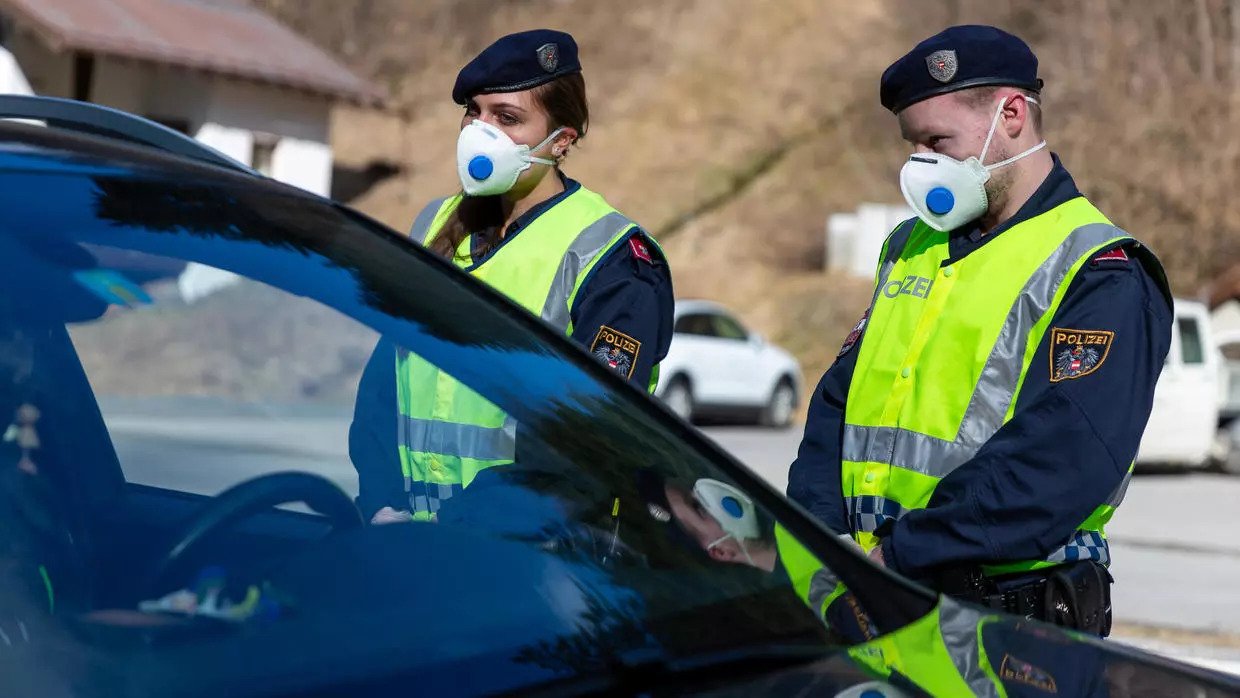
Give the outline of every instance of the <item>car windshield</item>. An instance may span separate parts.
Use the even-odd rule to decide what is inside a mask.
[[[586,675],[646,656],[683,657],[758,645],[827,649],[847,642],[809,606],[837,593],[837,578],[797,541],[819,530],[670,414],[525,312],[390,231],[350,211],[274,184],[124,147],[91,155],[87,139],[71,154],[28,134],[0,159],[0,415],[10,420],[0,449],[5,609],[21,608],[21,633],[36,633],[57,648],[47,671],[108,691],[120,686],[163,687],[155,693],[280,693],[386,677],[422,691],[491,692]],[[428,430],[446,400],[471,412],[474,423],[458,425],[456,461]],[[880,598],[898,604],[901,586],[893,585]]]

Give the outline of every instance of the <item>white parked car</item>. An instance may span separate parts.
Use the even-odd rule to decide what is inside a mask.
[[[800,367],[792,355],[746,328],[721,305],[705,301],[680,301],[676,303],[674,333],[668,355],[662,363],[657,395],[677,414],[688,420],[710,416],[721,417],[750,417],[767,426],[784,427],[790,424],[801,394]]]
[[[1153,407],[1137,456],[1138,463],[1189,468],[1207,467],[1215,458],[1224,463],[1227,453],[1219,451],[1227,446],[1215,437],[1223,432],[1219,431],[1220,399],[1225,379],[1221,354],[1212,335],[1210,314],[1206,306],[1198,302],[1175,299],[1174,320],[1171,345],[1155,393]]]

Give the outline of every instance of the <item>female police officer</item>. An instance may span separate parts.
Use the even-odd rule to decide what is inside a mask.
[[[502,37],[460,70],[453,91],[453,101],[465,107],[457,147],[457,166],[462,192],[430,203],[415,219],[410,236],[575,339],[629,381],[653,391],[659,361],[666,355],[672,332],[673,295],[669,270],[660,249],[649,236],[595,193],[563,174],[559,166],[588,127],[588,106],[574,39],[561,31],[535,30]],[[483,469],[512,462],[516,427],[500,409],[418,357],[381,341],[363,375],[350,438],[350,455],[360,475],[359,507],[375,523],[433,519],[441,501],[460,491]],[[400,410],[397,420],[390,417],[393,404]]]

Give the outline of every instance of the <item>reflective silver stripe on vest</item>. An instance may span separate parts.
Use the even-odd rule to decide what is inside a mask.
[[[432,201],[420,212],[411,225],[410,234],[411,239],[420,244],[425,244],[425,240],[431,225],[442,206],[448,197],[443,197]]]
[[[811,577],[810,587],[807,595],[807,599],[812,609],[821,616],[826,610],[823,606],[826,600],[835,590],[839,583],[839,579],[827,567],[821,567]]]
[[[1133,468],[1130,466],[1122,481],[1107,501],[1107,506],[1117,507],[1122,503],[1129,485],[1133,476]]]
[[[982,370],[954,441],[948,441],[909,430],[890,427],[868,427],[845,424],[842,457],[844,461],[881,463],[938,478],[943,477],[974,456],[981,447],[1003,424],[1005,415],[1018,387],[1026,345],[1034,326],[1049,309],[1056,292],[1073,266],[1083,255],[1117,237],[1128,237],[1124,231],[1106,224],[1096,223],[1079,227],[1070,234],[1033,273],[1013,305]]]
[[[980,665],[981,660],[979,623],[983,620],[982,615],[960,604],[945,596],[940,596],[939,623],[939,630],[948,653],[954,666],[974,695],[986,698],[999,698],[998,689]]]
[[[570,310],[568,300],[576,286],[580,274],[596,256],[605,251],[610,241],[617,235],[636,225],[622,214],[613,211],[586,227],[574,240],[562,258],[540,315],[543,320],[563,331],[567,330],[570,320]]]
[[[507,419],[504,426],[499,428],[490,428],[467,424],[413,418],[401,415],[398,427],[400,442],[415,453],[431,453],[483,460],[512,460],[515,454],[515,420]]]

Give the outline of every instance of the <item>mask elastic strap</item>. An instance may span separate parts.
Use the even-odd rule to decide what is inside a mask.
[[[1044,140],[1038,144],[1015,156],[994,164],[985,166],[988,171],[1003,167],[1029,155],[1045,147],[1047,143]]]
[[[739,547],[750,566],[756,566],[748,552],[747,547],[742,539],[736,537],[732,534],[725,534],[724,536],[707,545],[706,548],[708,551],[713,549],[724,541],[731,539],[736,540]]]
[[[989,170],[995,168],[1008,164],[1037,150],[1045,145],[1045,141],[1018,156],[1014,157],[992,166],[985,166],[985,160],[989,147],[998,124],[998,120],[1007,101],[1003,99],[998,105],[989,128],[979,160],[979,162]],[[1032,97],[1025,96],[1026,101],[1038,105],[1038,100]]]
[[[540,150],[558,136],[564,129],[564,127],[559,127],[540,143],[534,147],[530,149],[531,153]],[[556,162],[555,160],[527,155],[525,159],[529,162],[537,163],[554,166]]]

